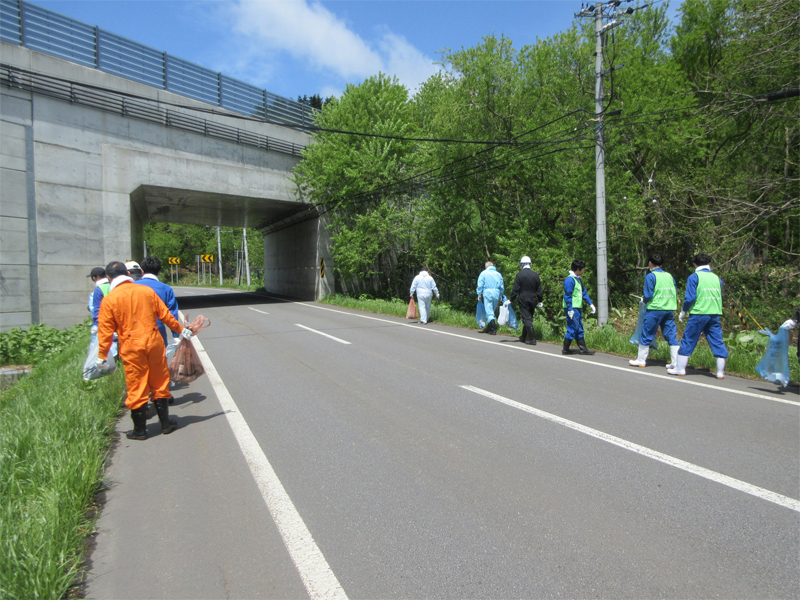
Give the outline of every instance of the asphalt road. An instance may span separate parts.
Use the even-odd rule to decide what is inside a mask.
[[[111,484],[99,523],[86,596],[101,598],[300,598],[309,597],[390,598],[800,598],[800,395],[761,382],[729,377],[722,382],[700,371],[683,378],[666,377],[664,367],[628,368],[626,360],[613,356],[563,357],[555,345],[524,346],[514,339],[309,303],[296,303],[250,294],[177,287],[181,309],[192,318],[201,313],[212,320],[197,345],[212,371],[190,386],[176,389],[173,410],[181,428],[170,436],[160,436],[156,418],[149,422],[151,438],[145,443],[121,441],[108,472]],[[118,429],[130,429],[127,413]]]

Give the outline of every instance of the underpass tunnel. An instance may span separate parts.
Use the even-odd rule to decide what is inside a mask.
[[[267,291],[281,296],[307,300],[317,299],[334,292],[333,260],[330,251],[330,238],[326,226],[326,217],[319,214],[314,207],[296,202],[140,184],[130,195],[131,249],[129,258],[140,261],[144,255],[144,226],[149,222],[156,222],[257,229],[264,237],[264,286]]]

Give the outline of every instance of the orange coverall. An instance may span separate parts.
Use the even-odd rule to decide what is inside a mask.
[[[170,398],[169,385],[170,380],[163,339],[157,327],[157,318],[178,335],[184,330],[164,303],[150,287],[126,281],[119,284],[104,298],[100,308],[98,324],[99,359],[107,359],[114,331],[118,333],[119,355],[123,362],[128,394],[125,402],[127,407],[132,410],[142,407],[148,402],[151,390],[155,399]]]

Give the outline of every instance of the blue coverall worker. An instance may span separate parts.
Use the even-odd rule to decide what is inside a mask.
[[[646,305],[646,311],[643,324],[637,359],[628,361],[630,365],[645,368],[650,346],[660,326],[663,335],[669,344],[670,349],[671,361],[666,368],[675,368],[679,346],[677,335],[677,329],[674,319],[674,312],[677,308],[677,291],[675,279],[660,267],[663,261],[661,255],[655,253],[649,260],[648,266],[651,272],[645,276],[643,292],[643,301]]]
[[[410,296],[413,298],[415,291],[417,295],[417,303],[420,315],[420,324],[427,324],[429,317],[432,298],[434,293],[438,301],[440,294],[433,278],[429,273],[427,269],[423,268],[417,276],[413,280],[410,289]]]
[[[521,342],[531,345],[536,345],[535,332],[532,323],[532,318],[536,308],[542,308],[543,292],[539,274],[531,269],[531,258],[526,255],[520,259],[520,270],[515,278],[510,299],[512,303],[519,296],[519,307],[523,323],[522,333],[518,338]]]
[[[563,285],[564,293],[562,301],[562,305],[566,319],[566,333],[562,350],[562,354],[576,354],[569,348],[574,338],[579,348],[579,354],[590,355],[595,353],[585,346],[582,313],[584,303],[589,305],[591,312],[595,315],[596,309],[580,278],[585,271],[585,265],[583,261],[575,260],[572,264],[572,268],[569,272],[569,276],[564,281]]]
[[[173,317],[177,320],[179,319],[178,315],[179,307],[172,288],[168,285],[158,280],[157,274],[145,272],[140,280],[134,282],[137,284],[145,285],[153,289],[169,310]],[[166,348],[170,341],[167,336],[166,327],[160,320],[156,322]]]
[[[716,379],[723,379],[726,360],[729,352],[723,342],[721,322],[722,308],[722,280],[711,272],[709,255],[699,254],[692,260],[696,271],[688,277],[683,307],[678,319],[682,322],[688,312],[690,315],[681,342],[677,357],[675,368],[667,370],[669,374],[684,376],[688,361],[698,342],[701,334],[705,334],[707,341],[716,360]]]
[[[476,292],[479,301],[483,301],[487,319],[486,327],[481,331],[485,333],[496,334],[497,330],[497,326],[495,318],[495,311],[499,303],[500,299],[504,297],[504,283],[502,275],[498,272],[491,261],[485,262],[485,270],[479,275]]]

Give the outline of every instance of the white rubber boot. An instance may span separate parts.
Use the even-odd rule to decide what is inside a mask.
[[[678,355],[676,361],[676,365],[674,369],[668,369],[667,373],[672,375],[685,376],[686,372],[685,371],[688,364],[689,357],[687,356]]]
[[[638,355],[637,359],[629,360],[629,365],[642,368],[645,368],[646,364],[646,360],[649,354],[650,347],[639,344],[638,349]]]
[[[720,380],[724,379],[724,371],[726,363],[726,358],[716,358],[717,369],[716,374],[716,378]]]
[[[680,347],[679,345],[669,346],[670,350],[670,363],[666,365],[666,369],[672,369],[676,368],[677,364],[677,359],[678,351]]]

